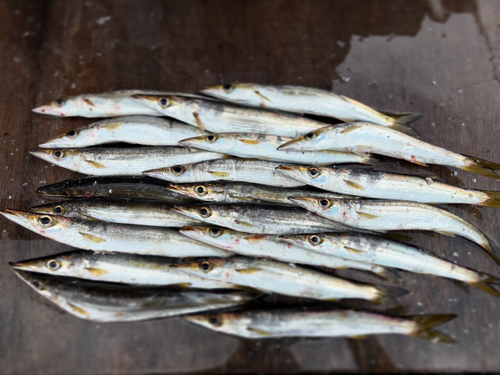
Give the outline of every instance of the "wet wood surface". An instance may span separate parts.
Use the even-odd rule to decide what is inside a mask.
[[[500,162],[499,95],[499,2],[486,0],[440,1],[143,1],[0,1],[0,207],[24,209],[43,201],[35,194],[36,187],[78,176],[30,156],[28,151],[52,136],[89,123],[92,119],[61,119],[32,114],[31,108],[65,95],[131,88],[193,92],[207,85],[234,82],[301,85],[330,89],[379,109],[397,112],[420,112],[426,116],[414,125],[424,140],[458,152]],[[454,313],[460,317],[441,328],[459,342],[455,345],[441,345],[406,337],[377,335],[366,340],[336,339],[267,340],[247,341],[211,332],[176,319],[130,324],[98,324],[75,319],[40,298],[10,271],[7,263],[69,250],[67,246],[43,238],[2,218],[0,224],[0,370],[1,374],[174,373],[237,373],[394,372],[499,371],[500,367],[497,344],[500,336],[499,300],[480,291],[461,287],[449,281],[401,272],[410,294],[400,299],[411,314]],[[500,269],[475,245],[465,240],[434,234],[411,233],[413,242],[448,259],[499,276]],[[449,210],[471,222],[498,242],[500,212],[492,208],[453,207]],[[500,190],[499,182],[461,171],[432,166],[430,173],[437,174],[446,182],[477,189]],[[411,166],[406,163],[386,163],[381,168],[428,174],[425,168]],[[341,275],[367,281],[380,282],[370,276],[343,271]]]

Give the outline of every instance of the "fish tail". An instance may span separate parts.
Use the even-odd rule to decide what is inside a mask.
[[[408,135],[415,137],[419,136],[419,133],[409,126],[408,125],[414,122],[423,117],[423,114],[390,114],[390,117],[394,120],[393,124],[389,125],[390,128]]]
[[[467,166],[462,168],[463,170],[471,172],[488,177],[498,180],[500,180],[500,176],[493,171],[500,170],[500,164],[496,163],[486,160],[466,155],[462,155],[468,159],[471,164]]]
[[[402,277],[394,270],[389,268],[378,266],[374,266],[371,271],[381,278],[388,281],[400,283],[403,281]]]
[[[489,241],[484,244],[481,244],[481,245],[495,262],[499,265],[500,265],[500,246],[494,242],[490,239],[487,240]]]
[[[392,299],[405,295],[409,293],[406,289],[400,287],[384,286],[375,286],[375,287],[379,293],[377,297],[373,300],[372,300],[374,303],[381,304],[388,299]]]
[[[413,316],[407,317],[417,323],[418,327],[415,331],[410,334],[410,336],[428,340],[436,342],[447,343],[455,343],[456,341],[449,336],[432,328],[439,325],[443,324],[455,318],[457,316],[454,314],[436,314],[432,315],[427,315]]]
[[[500,193],[499,191],[495,191],[483,190],[482,192],[488,195],[489,199],[488,199],[483,202],[479,204],[482,206],[491,207],[499,209],[500,207]]]
[[[363,165],[367,165],[375,167],[380,166],[382,166],[386,164],[386,161],[380,157],[376,155],[371,155],[365,159],[362,163]]]
[[[467,283],[470,285],[485,292],[498,298],[500,298],[500,293],[486,282],[481,280],[479,281]]]
[[[495,284],[500,284],[500,278],[484,273],[476,271],[482,281],[485,282]]]

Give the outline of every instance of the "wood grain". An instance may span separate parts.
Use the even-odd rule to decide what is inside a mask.
[[[69,94],[133,88],[194,92],[207,85],[237,81],[276,84],[295,84],[330,89],[380,109],[398,112],[421,112],[426,116],[414,125],[422,139],[455,151],[500,162],[498,100],[500,91],[499,78],[498,2],[485,0],[371,1],[309,1],[287,0],[255,1],[114,1],[110,0],[30,1],[0,0],[0,171],[0,206],[23,209],[42,201],[34,192],[37,187],[77,175],[29,156],[29,151],[48,138],[91,122],[88,118],[55,119],[30,113],[33,107]],[[406,337],[376,336],[362,342],[347,339],[246,341],[208,331],[177,319],[131,324],[96,324],[72,318],[38,297],[9,271],[8,262],[66,251],[68,247],[43,238],[2,218],[0,222],[0,373],[7,374],[170,373],[232,373],[397,372],[500,371],[500,361],[496,344],[500,335],[499,300],[480,291],[464,289],[447,280],[402,273],[411,294],[401,299],[401,303],[411,306],[410,313],[456,313],[460,318],[442,328],[460,342],[455,345],[440,345]],[[465,265],[499,276],[499,269],[477,246],[463,239],[411,232],[412,242]],[[498,242],[499,212],[491,208],[452,207],[448,209],[475,224]],[[464,172],[435,166],[427,170],[450,183],[479,189],[500,190],[498,182]],[[427,169],[400,162],[382,164],[381,169],[425,173]],[[345,272],[338,273],[355,279],[379,282],[368,275]]]

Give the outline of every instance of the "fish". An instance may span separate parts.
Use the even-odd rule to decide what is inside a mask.
[[[191,276],[172,267],[176,260],[164,257],[146,256],[122,253],[109,253],[77,250],[14,263],[10,266],[15,270],[75,278],[103,282],[109,282],[122,284],[139,285],[175,286],[177,287],[207,289],[233,289],[238,287],[232,284],[220,283],[195,276]]]
[[[98,198],[119,199],[149,200],[171,203],[188,203],[194,200],[166,188],[170,185],[161,180],[143,176],[97,177],[93,176],[66,180],[38,188],[36,192],[44,198],[53,199],[67,199],[71,198],[80,199]]]
[[[294,204],[288,200],[288,197],[323,197],[325,196],[333,198],[352,198],[352,196],[337,194],[328,194],[323,191],[308,187],[286,188],[246,183],[240,183],[224,182],[220,183],[214,182],[202,183],[178,184],[171,184],[166,188],[172,191],[183,194],[188,197],[211,203],[237,203],[258,204],[288,206],[294,206]]]
[[[92,118],[99,117],[110,117],[136,115],[157,116],[163,116],[161,113],[148,106],[143,105],[131,97],[136,94],[157,95],[175,95],[196,98],[201,98],[197,95],[180,93],[156,91],[140,90],[122,90],[99,93],[91,93],[83,94],[67,97],[62,97],[45,105],[34,108],[32,111],[36,113],[62,117],[72,117],[76,116]]]
[[[98,176],[140,175],[144,171],[152,169],[168,167],[180,164],[187,164],[223,158],[227,156],[222,154],[198,150],[193,150],[182,147],[136,147],[132,148],[95,148],[73,149],[41,149],[29,151],[31,154],[41,159],[67,169],[84,174]]]
[[[385,267],[395,268],[426,275],[442,277],[467,283],[496,297],[500,297],[500,293],[491,287],[488,283],[500,284],[499,278],[458,265],[440,258],[432,253],[418,247],[395,241],[374,236],[351,233],[338,234],[334,233],[321,233],[306,235],[287,235],[280,238],[290,244],[301,247],[310,251],[326,254]]]
[[[453,167],[495,179],[500,178],[494,171],[500,169],[500,164],[477,158],[459,154],[417,139],[392,129],[386,127],[368,123],[354,122],[324,127],[281,145],[278,149],[289,151],[309,151],[332,150],[358,153],[363,156],[367,153],[388,156],[423,166],[433,164]]]
[[[117,285],[92,282],[17,270],[13,271],[35,291],[68,313],[79,318],[99,322],[124,322],[141,321],[176,316],[226,308],[240,306],[252,300],[256,295],[242,291],[232,291],[221,293],[199,290],[169,290],[164,287]]]
[[[383,315],[377,313],[354,310],[308,308],[310,309],[286,309],[250,310],[235,312],[225,312],[191,315],[183,317],[187,321],[218,332],[250,339],[257,339],[291,337],[339,337],[362,338],[368,335],[398,334],[449,344],[456,342],[452,338],[445,334],[432,328],[438,325],[443,324],[455,318],[455,314],[441,314],[409,316],[405,317]]]
[[[206,130],[215,133],[238,132],[246,132],[276,135],[294,138],[326,125],[325,123],[290,114],[232,105],[222,102],[175,96],[166,96],[140,94],[131,96],[141,104],[159,112],[166,116],[174,118],[199,128],[202,132]]]
[[[214,181],[225,181],[246,182],[264,185],[280,187],[291,187],[304,186],[307,185],[295,179],[288,177],[276,169],[282,164],[274,162],[259,160],[246,160],[224,159],[216,161],[215,160],[191,164],[185,164],[145,171],[143,174],[150,177],[166,180],[177,183],[188,183]]]
[[[206,278],[210,280],[238,285],[251,288],[266,293],[276,293],[284,295],[331,301],[349,298],[361,299],[380,304],[388,298],[394,298],[406,294],[407,290],[397,287],[387,287],[356,283],[299,266],[292,266],[278,261],[241,257],[234,257],[226,259],[209,259],[180,263],[175,263],[172,267],[192,275]]]
[[[396,273],[389,269],[375,265],[351,260],[346,257],[344,258],[329,254],[306,250],[301,247],[285,242],[279,236],[267,235],[259,235],[248,233],[239,232],[225,228],[215,227],[199,227],[187,226],[179,232],[190,238],[215,246],[224,250],[244,256],[274,259],[278,261],[295,263],[313,266],[318,266],[336,269],[352,269],[372,272],[382,278],[391,281],[401,281],[400,276]]]
[[[284,151],[276,150],[279,146],[292,140],[291,138],[265,134],[251,133],[221,133],[193,137],[179,141],[179,144],[186,147],[190,147],[227,154],[241,158],[253,158],[264,160],[303,164],[324,165],[351,163],[356,163],[372,165],[377,162],[368,155],[361,155],[347,152],[329,151],[308,152]]]
[[[166,257],[231,256],[232,254],[197,241],[189,240],[176,230],[166,228],[99,222],[101,221],[85,221],[58,216],[7,209],[0,212],[6,218],[32,231],[50,239],[78,248],[87,250],[128,253],[135,254],[164,256]]]
[[[412,134],[416,134],[408,125],[420,119],[423,115],[410,113],[402,114],[382,113],[345,96],[336,94],[332,92],[315,88],[296,86],[282,86],[262,85],[247,83],[236,83],[209,87],[199,91],[203,94],[219,99],[243,105],[284,111],[303,114],[309,114],[335,118],[345,122],[354,121],[365,121],[392,128]]]
[[[95,122],[87,126],[78,128],[57,136],[39,145],[40,148],[79,148],[119,142],[149,146],[178,146],[179,141],[186,138],[202,135],[201,131],[193,127],[171,119],[165,119],[147,116],[127,116],[123,117],[107,119]]]
[[[410,201],[422,203],[441,204],[468,204],[500,208],[500,192],[465,189],[443,183],[435,180],[431,177],[426,177],[380,172],[369,171],[357,169],[325,168],[314,166],[280,166],[278,170],[289,176],[314,187],[336,193],[352,195],[357,195],[364,198],[369,198]]]
[[[481,246],[496,263],[500,264],[500,249],[498,245],[488,238],[480,231],[471,224],[446,210],[425,204],[412,202],[396,201],[360,200],[315,198],[288,198],[294,203],[322,217],[356,228],[381,232],[396,230],[415,230],[432,231],[452,237],[457,236],[463,237]]]
[[[182,227],[188,225],[199,225],[203,224],[202,222],[188,217],[177,212],[171,209],[172,206],[156,202],[126,201],[116,201],[96,199],[65,201],[32,207],[28,210],[36,213],[67,217],[72,219],[102,221],[115,223],[161,227]]]
[[[229,228],[238,231],[259,234],[297,234],[327,232],[338,232],[355,231],[356,229],[334,221],[322,218],[312,213],[300,208],[257,205],[235,204],[208,204],[206,205],[187,205],[181,206],[177,205],[173,207],[174,210],[195,219],[203,221],[210,224]]]

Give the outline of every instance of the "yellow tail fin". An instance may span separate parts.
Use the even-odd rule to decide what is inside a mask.
[[[480,281],[471,283],[468,284],[483,291],[498,298],[500,298],[500,293],[492,287],[487,283],[483,281]]]
[[[432,329],[434,327],[445,323],[457,317],[453,314],[436,314],[434,315],[427,315],[413,316],[407,317],[414,321],[418,324],[419,328],[409,335],[410,336],[433,341],[437,342],[448,343],[455,343],[455,340],[443,333]]]
[[[490,197],[489,199],[479,204],[482,206],[497,208],[500,208],[500,192],[498,191],[483,190],[482,192],[486,194]]]
[[[389,127],[395,130],[406,134],[415,137],[419,136],[419,133],[412,128],[408,126],[410,124],[418,120],[424,116],[421,114],[398,114],[384,113],[392,118],[395,122]]]
[[[378,266],[374,266],[372,269],[373,273],[374,273],[381,278],[388,281],[400,283],[403,281],[402,277],[394,270],[389,268]]]
[[[388,299],[392,299],[405,295],[409,293],[406,289],[400,287],[384,286],[375,286],[375,287],[379,292],[379,296],[376,297],[372,302],[379,304],[381,304]]]
[[[481,245],[495,262],[500,265],[500,246],[491,240],[488,240],[488,243],[484,244]]]
[[[486,160],[466,155],[462,155],[469,159],[473,164],[462,168],[463,170],[472,172],[477,174],[496,179],[496,180],[500,180],[500,176],[493,171],[500,170],[500,164],[496,163]]]

